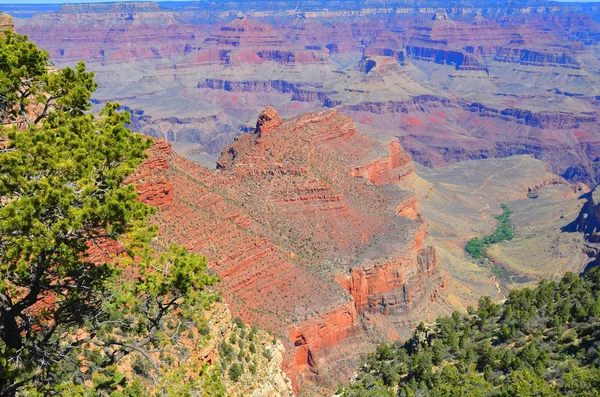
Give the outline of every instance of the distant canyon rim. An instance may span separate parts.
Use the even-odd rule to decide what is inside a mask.
[[[134,112],[133,129],[172,141],[177,152],[201,164],[213,166],[221,150],[243,131],[251,130],[258,113],[269,104],[285,118],[324,108],[334,108],[352,118],[362,132],[383,141],[397,138],[416,161],[433,168],[464,160],[531,154],[549,164],[554,172],[572,182],[581,181],[591,186],[598,182],[599,144],[598,103],[600,96],[598,48],[600,11],[598,4],[574,4],[537,1],[366,1],[319,1],[155,3],[147,2],[53,6],[0,6],[0,10],[16,15],[16,28],[49,52],[54,63],[63,67],[83,59],[96,74],[101,86],[94,99],[99,102],[117,101]]]

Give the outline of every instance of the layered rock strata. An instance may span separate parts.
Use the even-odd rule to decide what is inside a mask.
[[[100,103],[117,100],[137,112],[133,122],[136,130],[177,143],[177,149],[203,164],[214,163],[215,157],[239,132],[251,129],[256,114],[268,104],[274,104],[287,117],[326,107],[337,108],[368,128],[362,130],[387,142],[401,136],[403,145],[416,161],[433,167],[467,159],[507,156],[528,153],[551,163],[553,170],[570,180],[594,185],[600,177],[597,118],[600,94],[599,62],[596,56],[600,29],[598,22],[598,5],[506,4],[488,0],[474,8],[455,1],[453,6],[430,0],[417,6],[395,2],[274,2],[257,7],[255,2],[175,4],[139,3],[41,7],[36,15],[17,20],[18,29],[51,53],[53,62],[61,66],[85,60],[101,82],[96,98]],[[408,117],[397,117],[381,110],[412,102]],[[441,100],[438,104],[424,103],[421,98],[434,95]]]
[[[411,159],[397,143],[383,145],[357,131],[350,118],[334,112],[309,113],[290,120],[282,120],[271,107],[261,113],[254,131],[239,136],[234,143],[224,150],[215,171],[202,168],[176,155],[164,141],[156,141],[148,159],[134,178],[143,199],[155,201],[161,210],[154,220],[160,227],[160,244],[175,242],[206,256],[211,266],[222,278],[221,289],[234,314],[283,336],[286,352],[283,365],[297,390],[314,383],[320,387],[331,387],[345,374],[350,374],[359,355],[383,336],[390,339],[398,338],[417,317],[415,310],[427,307],[445,285],[438,271],[434,249],[427,243],[425,226],[419,220],[417,203],[412,193],[399,190],[395,183],[412,172]],[[165,190],[163,177],[173,185]]]

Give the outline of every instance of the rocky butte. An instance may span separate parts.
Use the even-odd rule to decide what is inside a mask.
[[[153,146],[151,154],[133,179],[142,199],[161,208],[153,221],[160,226],[160,244],[176,242],[207,257],[211,266],[222,277],[221,290],[234,315],[273,332],[283,340],[286,348],[284,367],[296,390],[309,387],[333,388],[338,380],[349,378],[360,356],[381,339],[396,339],[427,310],[431,309],[445,285],[437,266],[435,250],[428,241],[426,227],[421,220],[414,195],[397,187],[400,180],[413,172],[411,159],[397,143],[385,145],[360,133],[350,118],[333,111],[309,113],[283,121],[273,108],[267,107],[260,115],[255,130],[241,135],[223,151],[215,171],[193,163],[174,153],[167,142],[159,140]]]

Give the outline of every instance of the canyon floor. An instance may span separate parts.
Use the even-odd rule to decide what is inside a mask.
[[[529,286],[541,278],[556,278],[569,271],[580,273],[592,259],[586,253],[588,244],[583,234],[566,232],[562,230],[577,219],[586,200],[583,196],[587,189],[572,185],[548,171],[545,164],[527,155],[498,159],[467,161],[434,170],[421,166],[416,166],[416,174],[408,184],[415,190],[419,198],[420,207],[438,251],[441,267],[451,279],[447,295],[447,303],[463,311],[480,295],[488,295],[500,300],[504,299],[510,289]],[[482,237],[489,234],[495,229],[497,222],[493,217],[503,212],[499,204],[507,204],[512,211],[511,221],[515,227],[515,236],[513,240],[491,245],[488,249],[488,256],[495,264],[481,264],[465,252],[466,241],[474,237]]]

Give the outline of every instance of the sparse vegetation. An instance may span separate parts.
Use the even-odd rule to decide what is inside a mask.
[[[483,241],[479,238],[476,237],[468,241],[465,250],[474,257],[472,258],[478,259],[483,258],[485,255],[485,245]]]
[[[229,377],[232,381],[237,382],[242,374],[243,372],[243,368],[242,364],[238,363],[233,363],[228,372]]]
[[[275,339],[265,331],[260,331],[255,327],[250,328],[239,318],[233,319],[230,333],[227,339],[220,342],[218,349],[219,353],[220,367],[226,382],[236,384],[245,384],[252,382],[250,376],[255,375],[260,367],[263,371],[269,366],[268,362],[274,359],[270,350],[269,343],[277,344],[277,339]]]
[[[262,354],[267,360],[271,360],[272,359],[272,355],[270,351],[265,349],[266,350],[263,350]]]
[[[511,211],[506,204],[500,204],[503,212],[494,218],[498,221],[498,225],[493,233],[481,239],[476,237],[468,241],[465,249],[473,258],[478,259],[484,258],[486,254],[486,246],[490,244],[499,243],[499,242],[512,240],[514,236],[514,227],[510,220]]]

